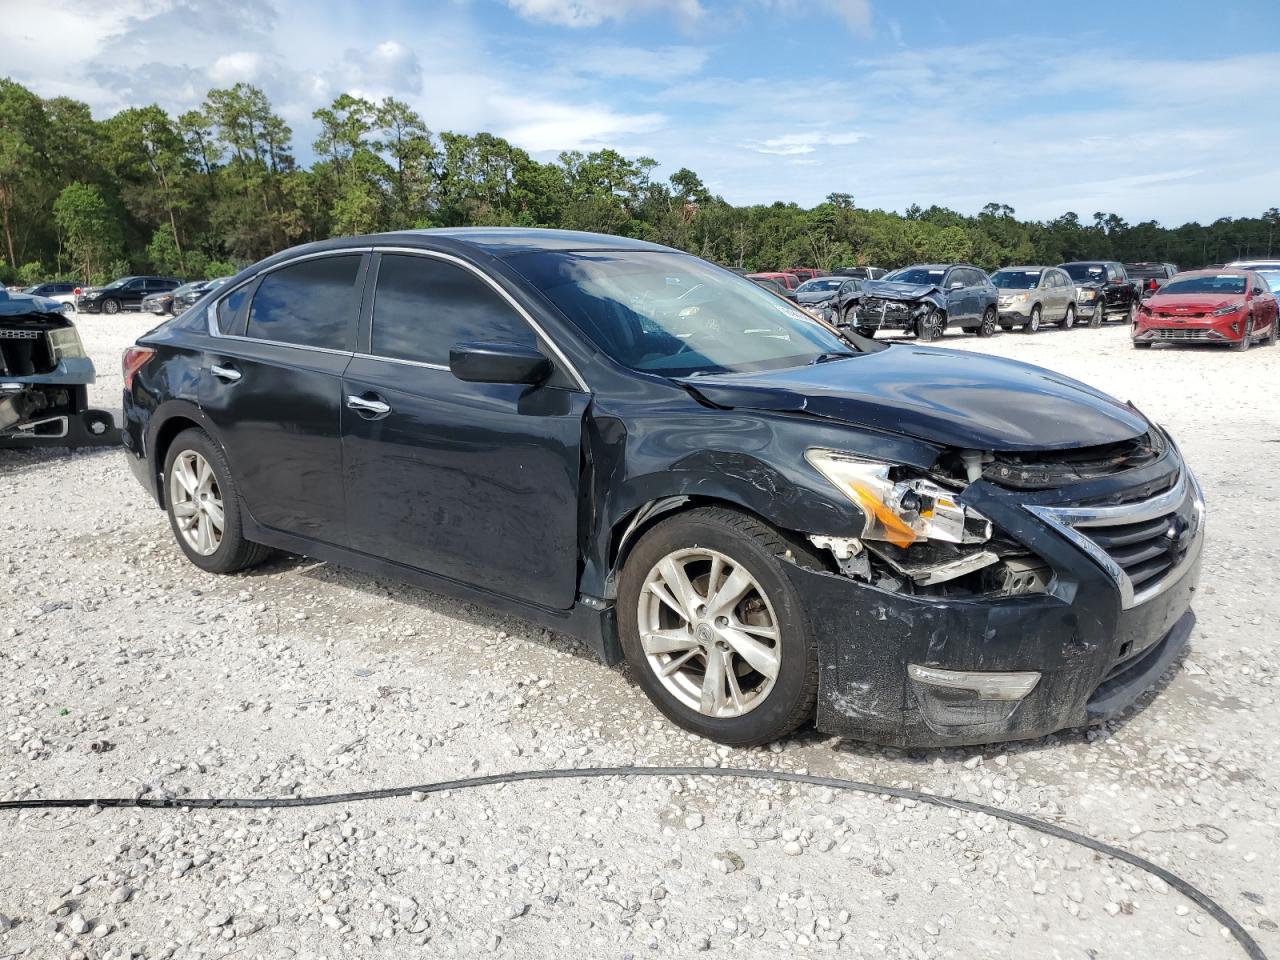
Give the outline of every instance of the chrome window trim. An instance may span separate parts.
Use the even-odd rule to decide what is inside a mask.
[[[441,371],[447,371],[451,368],[446,365],[378,355],[370,353],[356,352],[352,357],[356,359],[372,360],[424,368]]]
[[[1116,582],[1121,592],[1122,609],[1129,610],[1157,596],[1179,579],[1198,558],[1203,547],[1205,507],[1202,489],[1189,468],[1183,463],[1177,483],[1171,489],[1140,503],[1093,507],[1024,505],[1025,509],[1049,525],[1096,561]],[[1148,521],[1173,512],[1183,503],[1189,492],[1193,498],[1194,539],[1181,560],[1157,580],[1136,591],[1127,574],[1102,548],[1082,532],[1080,528],[1103,527]]]
[[[571,362],[558,345],[522,305],[485,272],[476,266],[456,256],[440,251],[411,247],[387,246],[376,246],[371,249],[378,254],[405,254],[433,258],[452,263],[469,271],[491,287],[533,330],[547,344],[583,393],[591,392],[575,365]],[[362,356],[374,359],[397,361],[397,359],[369,353]],[[432,368],[440,368],[439,366],[417,361],[402,361]],[[376,314],[376,287],[374,293],[374,311]],[[370,348],[373,341],[370,336]]]

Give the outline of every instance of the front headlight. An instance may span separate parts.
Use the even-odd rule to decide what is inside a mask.
[[[78,331],[73,326],[49,331],[48,336],[50,349],[55,363],[67,358],[80,358],[86,356]]]
[[[1078,300],[1085,301],[1092,300],[1097,297],[1097,292],[1090,289],[1082,289],[1078,291]]]
[[[896,480],[890,475],[899,468],[887,463],[858,457],[835,450],[815,448],[806,451],[806,460],[861,509],[866,518],[861,538],[885,541],[903,549],[918,541],[937,540],[953,543],[980,543],[991,539],[992,523],[977,511],[957,502],[953,493],[924,478]]]
[[[1239,311],[1244,308],[1244,303],[1235,303],[1226,305],[1215,310],[1210,315],[1215,317],[1228,315]]]

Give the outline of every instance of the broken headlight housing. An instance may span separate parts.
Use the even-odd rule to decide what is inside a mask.
[[[898,479],[894,476],[904,469],[894,464],[859,457],[831,449],[813,448],[805,453],[807,461],[860,508],[865,517],[861,539],[887,542],[903,549],[917,542],[940,541],[956,544],[984,543],[992,537],[992,522],[977,511],[958,502],[954,493],[923,477]]]
[[[51,330],[47,334],[50,351],[55,365],[65,359],[86,357],[81,339],[75,327],[69,326],[62,328]]]

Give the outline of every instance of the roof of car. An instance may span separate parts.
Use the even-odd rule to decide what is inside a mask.
[[[1120,263],[1118,261],[1102,259],[1096,259],[1092,260],[1085,260],[1065,262],[1058,265],[1059,267],[1082,265],[1103,265]]]
[[[1058,269],[1054,267],[1035,265],[1009,265],[999,268],[994,272],[999,272],[1007,270],[1018,271],[1040,270],[1041,271],[1048,269]]]
[[[535,228],[509,227],[457,227],[410,230],[348,238],[348,243],[372,242],[380,244],[402,242],[412,245],[435,239],[451,240],[478,248],[494,255],[502,256],[523,252],[558,250],[626,250],[673,251],[670,247],[631,238],[581,231]]]
[[[1238,274],[1243,275],[1253,272],[1252,268],[1234,267],[1223,267],[1221,268],[1207,268],[1192,270],[1181,271],[1174,276],[1177,278],[1199,275],[1216,275],[1229,274],[1233,275]]]

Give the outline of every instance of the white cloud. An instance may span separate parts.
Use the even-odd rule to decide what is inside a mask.
[[[349,85],[367,90],[380,91],[375,96],[395,95],[402,96],[421,92],[423,71],[416,54],[404,44],[394,40],[385,40],[370,48],[345,50],[343,58],[344,78]]]
[[[616,144],[619,139],[635,134],[654,131],[663,125],[665,119],[660,113],[630,114],[617,113],[605,107],[592,105],[585,106],[533,100],[522,97],[504,96],[492,99],[491,106],[507,116],[498,131],[513,142],[533,152],[546,152],[570,149],[595,149]]]
[[[231,86],[238,82],[253,83],[262,76],[264,61],[262,55],[254,52],[246,51],[239,51],[220,56],[209,68],[208,75],[216,86]]]
[[[696,74],[704,68],[710,54],[708,49],[690,46],[666,46],[650,49],[635,47],[593,45],[589,49],[573,51],[572,68],[579,72],[592,75],[662,82]]]
[[[820,146],[845,146],[855,144],[866,138],[866,134],[854,131],[832,132],[814,130],[783,135],[756,142],[748,141],[743,146],[759,153],[783,156],[792,156],[812,153]]]
[[[701,20],[706,13],[699,0],[507,0],[509,6],[519,14],[530,19],[573,28],[595,27],[607,21],[621,20],[635,14],[648,13],[664,13],[672,15],[686,24]]]
[[[844,22],[850,29],[864,33],[870,30],[872,19],[871,0],[757,0],[762,6],[787,16],[804,17],[809,20],[824,16],[835,16]]]

